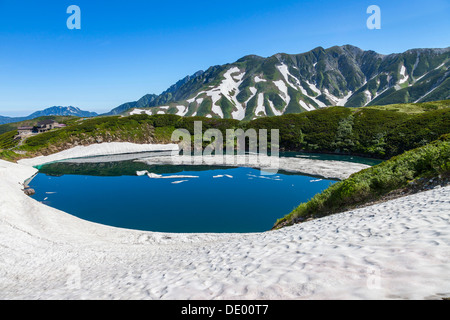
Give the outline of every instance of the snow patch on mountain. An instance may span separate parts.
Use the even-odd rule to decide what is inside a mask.
[[[247,100],[244,104],[246,107],[247,105],[251,99],[253,99],[257,93],[257,89],[254,87],[250,87],[249,89],[252,94]]]
[[[276,80],[278,81],[273,81],[273,82],[277,87],[282,94],[280,96],[285,102],[287,107],[288,103],[289,105],[290,99],[291,99],[289,94],[288,93],[288,89],[285,82],[282,80]]]
[[[365,106],[372,101],[372,96],[369,90],[365,90],[364,93],[366,99],[365,102]]]
[[[276,109],[273,102],[269,99],[269,101],[268,99],[269,105],[272,111],[275,116],[279,116],[283,114],[283,112]]]
[[[316,110],[312,105],[308,104],[307,104],[302,100],[299,101],[299,102],[302,107],[307,111],[312,111]]]
[[[198,92],[196,96],[186,101],[191,103],[196,100],[199,105],[203,102],[202,98],[196,99],[201,95],[205,94],[212,99],[212,112],[219,116],[219,117],[224,118],[223,112],[220,106],[217,104],[222,97],[224,97],[231,101],[234,105],[236,109],[232,114],[233,119],[243,120],[245,116],[245,108],[238,101],[236,97],[240,93],[239,87],[243,81],[244,75],[245,77],[245,72],[241,72],[241,70],[237,67],[233,67],[224,72],[223,79],[219,86],[215,87],[213,86],[211,90]],[[194,115],[198,113],[195,111]],[[201,101],[198,100],[202,99]]]
[[[340,99],[338,99],[338,101],[336,105],[339,106],[345,106],[345,105],[348,101],[348,100],[353,94],[354,93],[350,91],[347,95]]]
[[[184,116],[186,115],[188,111],[188,107],[183,105],[180,105],[175,107],[178,109],[178,112],[175,114],[179,116]]]
[[[406,73],[406,67],[403,65],[402,65],[400,70],[400,74],[402,77],[402,79],[400,79],[399,84],[403,84],[404,83],[408,80],[409,76]]]
[[[293,89],[297,90],[298,88],[292,84],[289,80],[289,76],[290,76],[295,79],[297,79],[296,78],[292,76],[288,70],[288,66],[284,64],[282,64],[277,66],[278,69],[283,76],[287,84],[293,88]]]
[[[254,79],[255,83],[263,82],[267,82],[267,80],[259,77],[260,76],[255,76]]]
[[[264,93],[259,93],[258,95],[257,106],[255,110],[255,115],[259,117],[261,112],[263,116],[267,116],[264,104]]]

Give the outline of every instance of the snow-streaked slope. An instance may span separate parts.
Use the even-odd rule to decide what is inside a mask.
[[[131,114],[141,113],[154,114],[169,113],[184,116],[202,115],[210,117],[223,118],[229,117],[239,120],[250,120],[256,117],[272,114],[278,115],[291,112],[313,111],[317,109],[333,106],[360,107],[376,103],[384,104],[396,103],[401,95],[407,102],[424,101],[441,95],[443,100],[449,98],[442,86],[446,85],[446,80],[450,75],[450,49],[415,49],[400,54],[382,55],[350,46],[326,48],[317,48],[312,52],[298,55],[278,54],[268,58],[254,57],[246,57],[234,63],[213,68],[217,73],[208,73],[209,78],[200,73],[195,81],[187,82],[185,86],[195,84],[194,89],[183,87],[183,99],[162,104],[150,112],[140,107]],[[263,108],[259,94],[263,94],[265,107]],[[247,106],[251,102],[252,109],[248,110]],[[405,90],[399,93],[395,91]]]

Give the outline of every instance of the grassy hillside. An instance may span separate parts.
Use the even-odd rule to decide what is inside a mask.
[[[180,128],[186,129],[194,135],[194,121],[202,121],[203,130],[217,128],[225,135],[227,129],[269,129],[280,129],[280,146],[282,150],[289,151],[315,152],[359,155],[381,159],[388,159],[407,150],[422,146],[450,132],[450,100],[431,103],[357,108],[335,107],[304,113],[262,118],[247,122],[228,119],[213,119],[202,117],[181,117],[174,115],[137,115],[125,117],[114,116],[85,119],[71,118],[58,120],[66,123],[67,127],[30,137],[19,146],[11,139],[16,133],[16,129],[0,135],[0,152],[7,149],[9,158],[13,151],[24,154],[16,157],[27,157],[50,154],[76,146],[103,142],[170,143],[173,130]]]
[[[421,147],[406,152],[380,164],[354,174],[346,180],[336,183],[321,193],[313,197],[309,202],[303,203],[287,216],[277,221],[275,228],[284,226],[303,221],[309,218],[316,218],[351,209],[359,205],[380,199],[395,190],[411,188],[417,180],[426,178],[428,180],[436,177],[445,178],[450,176],[450,134],[443,135],[440,139]]]
[[[235,127],[239,122],[234,120],[209,119],[200,117],[184,118],[173,115],[157,115],[153,116],[143,115],[133,115],[135,116],[123,117],[115,116],[95,118],[73,123],[64,128],[54,130],[28,138],[23,144],[15,149],[16,151],[27,152],[28,156],[45,155],[70,148],[79,145],[88,145],[96,143],[109,142],[155,143],[170,143],[172,132],[177,128],[186,128],[194,133],[194,121],[202,120],[204,130],[211,128],[223,129],[224,134],[226,129]]]
[[[0,150],[7,150],[15,147],[18,143],[18,141],[13,138],[18,134],[17,130],[13,130],[2,134],[0,134]]]
[[[368,106],[364,108],[366,109],[384,110],[389,111],[396,111],[411,114],[416,114],[436,110],[448,108],[450,104],[450,100],[446,100],[442,101],[438,101],[421,103],[415,103],[395,104],[380,106]]]
[[[296,151],[354,154],[383,159],[387,159],[402,152],[425,144],[436,139],[443,134],[450,133],[450,100],[427,104],[415,104],[357,108],[335,107],[310,112],[257,119],[246,124],[246,128],[265,129],[280,129],[280,144],[282,149]]]

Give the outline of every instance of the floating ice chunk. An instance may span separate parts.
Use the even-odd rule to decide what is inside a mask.
[[[182,181],[178,181],[170,182],[173,184],[178,184],[189,181],[187,180],[180,180]]]
[[[170,176],[161,176],[161,179],[176,179],[193,178],[199,178],[199,176],[183,175],[174,175]]]
[[[148,172],[147,170],[144,171],[137,171],[136,174],[138,176],[143,176],[149,173]]]
[[[152,173],[146,172],[148,173],[146,173],[149,178],[157,179],[158,178],[162,178],[162,175],[160,175]]]
[[[224,177],[233,178],[233,176],[226,174],[222,175],[217,175],[212,177],[215,178],[223,178]]]
[[[183,175],[177,175],[165,176],[153,173],[147,173],[147,175],[149,178],[156,179],[177,179],[194,178],[199,178],[199,176]]]

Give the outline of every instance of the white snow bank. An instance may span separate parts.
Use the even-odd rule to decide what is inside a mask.
[[[113,142],[111,143],[107,143],[95,144],[87,146],[79,146],[57,153],[48,156],[44,156],[28,159],[23,159],[18,162],[20,164],[30,166],[36,166],[51,162],[69,159],[88,157],[134,153],[157,151],[175,151],[179,149],[178,144],[167,144],[163,145],[153,144],[137,144],[125,142]]]
[[[165,234],[113,228],[87,222],[46,206],[26,196],[20,189],[20,183],[36,172],[34,168],[0,161],[0,299],[194,299],[244,299],[248,300],[277,299],[437,299],[450,296],[450,187],[441,188],[312,221],[277,231],[251,234]]]

